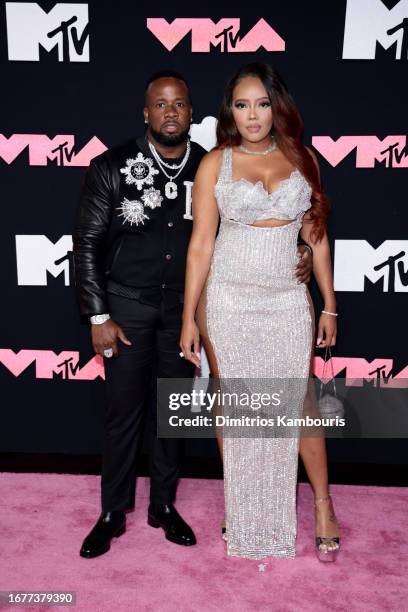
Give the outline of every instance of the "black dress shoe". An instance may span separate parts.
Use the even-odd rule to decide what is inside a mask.
[[[83,542],[80,552],[80,556],[87,558],[93,558],[101,555],[109,551],[112,537],[119,537],[125,533],[126,529],[126,520],[124,511],[115,511],[102,513],[96,524]]]
[[[172,505],[160,505],[158,506],[150,504],[148,512],[148,519],[147,521],[150,526],[156,528],[162,527],[165,533],[165,538],[174,543],[186,546],[195,545],[196,543],[196,538],[193,531],[183,519]]]

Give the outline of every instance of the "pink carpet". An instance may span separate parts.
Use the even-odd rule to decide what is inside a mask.
[[[197,546],[186,548],[166,542],[162,530],[151,529],[146,523],[148,484],[146,479],[139,479],[137,490],[137,509],[127,517],[128,531],[123,537],[114,540],[110,553],[93,560],[81,559],[78,553],[81,542],[99,514],[99,476],[0,474],[1,535],[0,570],[0,590],[74,590],[78,596],[75,608],[50,608],[91,612],[164,611],[168,612],[227,611],[319,612],[324,610],[370,612],[401,612],[408,609],[408,569],[407,517],[408,489],[353,486],[333,486],[332,491],[342,528],[342,551],[336,563],[325,565],[317,561],[313,549],[313,515],[311,490],[307,484],[299,486],[297,559],[293,560],[268,559],[263,572],[258,570],[260,562],[226,557],[219,527],[223,511],[222,481],[182,480],[179,487],[177,507],[194,528],[198,539]],[[51,610],[38,605],[23,610]]]

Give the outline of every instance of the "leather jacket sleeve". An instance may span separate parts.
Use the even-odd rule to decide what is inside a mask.
[[[105,264],[108,234],[113,197],[113,189],[111,172],[107,158],[103,156],[92,161],[87,171],[82,187],[73,236],[73,246],[75,277],[81,315],[91,315],[109,312],[107,304],[105,288]]]

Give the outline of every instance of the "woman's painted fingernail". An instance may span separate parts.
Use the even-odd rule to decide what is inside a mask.
[[[322,339],[323,338],[317,338],[317,345],[319,345],[321,343]]]

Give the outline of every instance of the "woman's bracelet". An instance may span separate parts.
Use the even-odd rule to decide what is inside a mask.
[[[338,315],[338,313],[335,313],[324,310],[320,311],[324,314],[325,314],[337,317]]]

